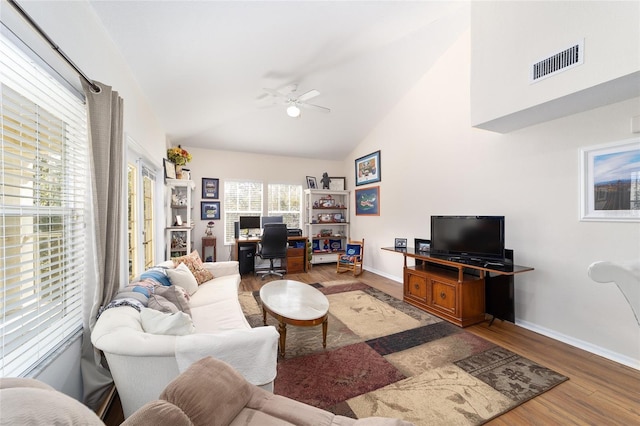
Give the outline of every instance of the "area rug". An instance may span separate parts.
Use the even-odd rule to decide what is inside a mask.
[[[565,381],[566,377],[377,290],[357,281],[341,280],[312,285],[327,296],[330,303],[326,349],[322,347],[321,327],[287,327],[285,358],[279,358],[274,392],[335,413],[354,418],[373,416],[401,418],[417,425],[480,425]],[[252,326],[263,326],[259,292],[247,292],[239,295],[244,313]],[[267,315],[267,324],[277,326],[277,321]]]

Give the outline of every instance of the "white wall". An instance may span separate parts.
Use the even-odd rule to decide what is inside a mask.
[[[393,237],[430,238],[430,214],[449,214],[506,215],[506,246],[515,250],[516,263],[535,267],[535,271],[525,273],[516,277],[516,319],[517,323],[640,369],[640,329],[627,302],[614,284],[597,284],[587,277],[587,268],[593,261],[636,259],[640,257],[640,223],[579,222],[580,165],[578,150],[582,147],[631,138],[630,117],[640,114],[640,98],[596,109],[503,135],[473,128],[470,124],[470,35],[467,31],[345,161],[345,168],[352,170],[355,158],[381,149],[381,215],[377,217],[355,217],[351,234],[365,239],[367,243],[366,268],[394,278],[400,282],[402,278],[402,256],[379,249],[393,245]]]
[[[472,65],[471,120],[473,125],[483,124],[484,128],[517,126],[517,122],[539,123],[538,117],[558,117],[638,96],[640,88],[638,73],[640,69],[640,1],[483,1],[472,3]],[[584,41],[584,64],[530,84],[529,75],[532,64],[566,49],[580,40]],[[629,85],[617,93],[617,85],[626,78]],[[597,86],[618,79],[618,83],[609,86],[603,91]],[[588,95],[597,92],[597,100]],[[535,107],[545,103],[544,108]]]
[[[315,176],[320,186],[320,179],[324,171],[331,176],[345,176],[343,172],[343,163],[339,161],[334,161],[275,156],[203,149],[182,146],[192,154],[193,160],[186,166],[191,170],[192,178],[196,184],[196,188],[194,192],[194,220],[195,224],[194,235],[195,248],[201,251],[201,239],[205,233],[207,221],[200,220],[200,201],[221,201],[221,220],[217,221],[213,231],[216,238],[218,260],[229,260],[231,246],[224,247],[224,210],[223,205],[224,179],[242,179],[260,181],[266,185],[270,183],[287,184],[300,184],[306,189],[306,176]],[[220,179],[219,200],[208,199],[202,200],[202,177]],[[355,180],[353,176],[346,176],[347,182]]]

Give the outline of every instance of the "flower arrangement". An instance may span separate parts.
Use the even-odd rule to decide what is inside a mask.
[[[168,159],[174,163],[179,166],[183,166],[192,160],[192,156],[189,152],[182,148],[179,144],[178,147],[172,147],[167,150],[167,155]]]

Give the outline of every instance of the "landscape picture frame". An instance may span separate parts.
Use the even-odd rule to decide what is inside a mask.
[[[344,177],[329,177],[330,180],[329,187],[330,190],[339,191],[344,191],[346,188],[346,178]]]
[[[580,149],[581,177],[580,221],[602,221],[635,222],[640,221],[640,137],[637,137]]]
[[[381,153],[379,149],[378,151],[372,153],[359,158],[355,160],[355,178],[356,186],[364,185],[381,181]]]
[[[219,179],[215,178],[202,178],[202,199],[219,199]]]
[[[356,189],[355,194],[355,199],[356,215],[379,216],[380,214],[380,187],[377,186],[359,189]]]
[[[218,201],[211,202],[207,201],[203,201],[201,204],[201,220],[219,220],[221,216],[220,215],[220,202]]]

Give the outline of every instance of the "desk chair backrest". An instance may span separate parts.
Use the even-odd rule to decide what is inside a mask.
[[[282,258],[286,257],[288,245],[288,240],[287,225],[280,223],[274,223],[272,224],[265,224],[261,240],[260,257],[265,258]]]

